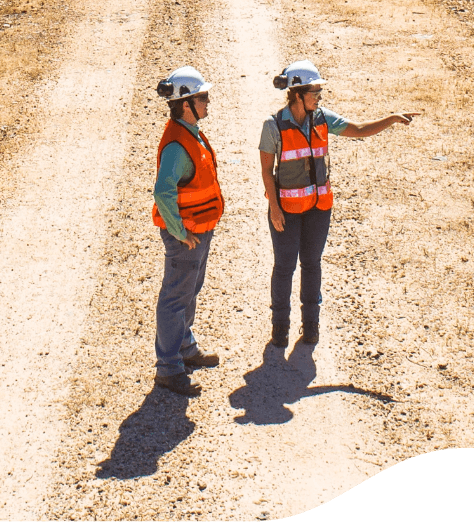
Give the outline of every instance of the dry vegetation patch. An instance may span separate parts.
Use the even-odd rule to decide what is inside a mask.
[[[50,1],[40,0],[0,0],[0,167],[3,171],[0,181],[0,202],[13,194],[16,183],[5,169],[4,161],[12,157],[27,140],[31,140],[34,133],[38,130],[39,120],[37,112],[39,105],[39,83],[50,78],[58,67],[66,35],[77,15],[73,10],[72,3],[67,0]]]
[[[474,29],[474,4],[473,0],[441,0],[439,3],[443,6],[452,14],[463,23],[471,30],[471,36]]]

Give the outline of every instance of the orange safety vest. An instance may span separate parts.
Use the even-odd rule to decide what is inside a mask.
[[[178,195],[177,202],[184,227],[192,232],[198,234],[213,230],[223,214],[224,206],[224,200],[222,196],[217,178],[217,166],[214,153],[207,139],[202,132],[198,133],[208,148],[204,147],[188,128],[176,121],[168,120],[158,148],[157,167],[159,173],[161,154],[166,145],[172,142],[177,142],[182,145],[190,157],[195,168],[195,175],[183,186],[178,185],[177,189]],[[152,212],[153,221],[156,226],[165,229],[166,225],[158,210],[155,202]]]
[[[328,125],[321,110],[312,125],[310,142],[306,137],[302,130],[289,120],[283,120],[281,109],[277,114],[273,116],[279,129],[281,140],[281,151],[276,170],[276,181],[277,191],[282,209],[289,213],[303,213],[315,207],[321,210],[328,210],[332,208],[333,202],[333,194],[329,180],[329,174],[325,159],[328,155]]]

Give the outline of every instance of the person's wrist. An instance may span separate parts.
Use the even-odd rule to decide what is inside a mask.
[[[187,236],[187,233],[186,229],[183,228],[182,232],[181,230],[177,238],[178,240],[182,241],[186,240]]]
[[[277,200],[276,196],[269,199],[270,210],[271,209],[279,208],[279,204]]]

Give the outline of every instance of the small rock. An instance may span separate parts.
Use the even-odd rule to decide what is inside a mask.
[[[207,488],[207,484],[203,482],[198,482],[197,484],[200,491],[202,491],[206,489]]]

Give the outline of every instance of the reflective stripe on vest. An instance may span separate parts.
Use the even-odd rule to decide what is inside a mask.
[[[311,131],[311,143],[315,168],[317,191],[310,175],[311,150],[308,140],[302,131],[288,120],[283,120],[281,116],[282,110],[275,117],[281,138],[281,153],[277,167],[277,182],[279,190],[280,203],[283,210],[290,213],[302,213],[315,207],[321,210],[329,210],[333,203],[333,195],[327,174],[324,156],[328,155],[328,126],[321,111],[318,115]],[[294,188],[290,185],[300,185],[302,188]]]
[[[280,161],[288,161],[296,159],[299,159],[311,156],[310,148],[306,147],[301,149],[282,151],[282,153]],[[328,147],[323,147],[313,148],[313,157],[320,157],[325,156],[328,152]]]
[[[214,229],[222,215],[224,207],[224,202],[217,178],[215,155],[206,137],[200,131],[200,136],[208,148],[204,147],[194,135],[183,125],[173,120],[169,120],[158,148],[157,167],[159,173],[161,154],[166,145],[172,142],[177,142],[181,144],[188,154],[195,168],[195,173],[193,177],[186,185],[177,187],[177,203],[184,228],[194,233],[203,233]],[[155,203],[153,207],[152,215],[154,224],[162,229],[167,227]]]
[[[316,185],[310,185],[310,186],[298,189],[280,189],[279,194],[280,192],[280,197],[287,198],[301,198],[312,195],[316,193]],[[317,187],[317,191],[320,196],[328,193],[331,189],[330,184],[328,179],[326,185]]]

